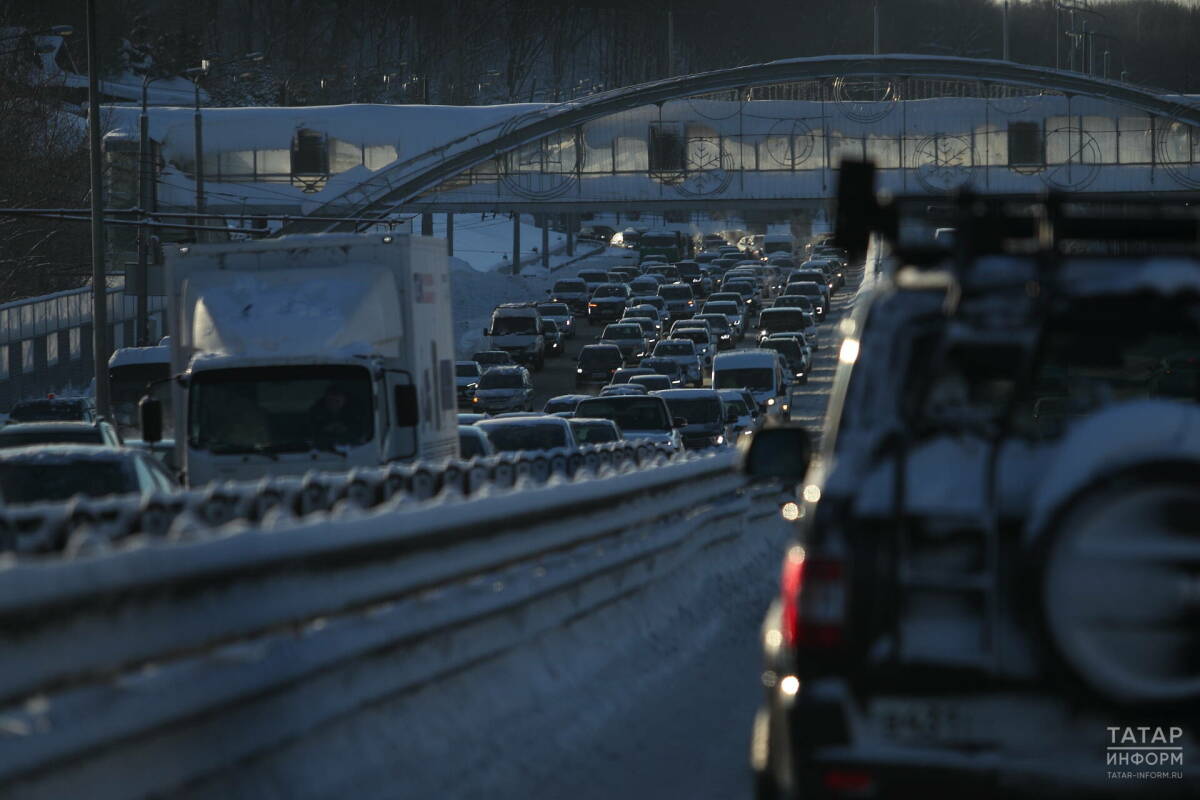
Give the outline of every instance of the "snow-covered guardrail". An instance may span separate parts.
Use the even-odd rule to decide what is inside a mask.
[[[776,511],[772,495],[745,486],[730,451],[669,459],[658,449],[644,454],[643,463],[666,461],[653,470],[636,468],[637,449],[612,452],[612,467],[583,468],[533,486],[490,484],[468,496],[446,493],[421,501],[402,496],[369,509],[350,503],[299,518],[280,514],[167,537],[138,537],[121,546],[65,558],[19,558],[0,569],[0,782],[9,798],[164,796],[302,737],[377,703],[528,643],[541,633],[564,625],[673,571],[710,545],[736,537]],[[458,478],[441,473],[444,486],[470,483],[470,470],[459,467]]]
[[[425,501],[441,493],[468,496],[488,486],[503,488],[538,485],[556,478],[594,477],[613,469],[662,465],[680,454],[665,446],[630,441],[557,450],[504,454],[493,457],[352,470],[346,473],[312,473],[306,476],[267,479],[253,483],[225,483],[174,494],[98,499],[81,498],[65,504],[39,504],[0,510],[0,552],[28,554],[93,552],[138,535],[157,537],[196,536],[201,531],[239,520],[254,523],[276,516],[297,516],[346,508],[369,509],[385,503],[396,509],[400,503]]]

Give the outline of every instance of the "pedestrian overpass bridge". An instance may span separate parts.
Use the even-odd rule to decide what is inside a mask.
[[[396,212],[520,211],[550,213],[602,210],[813,208],[830,195],[841,158],[871,158],[879,168],[881,188],[897,192],[941,193],[965,185],[989,193],[1036,194],[1049,189],[1105,195],[1133,192],[1195,196],[1200,186],[1200,107],[1195,99],[1070,72],[997,61],[913,55],[805,57],[666,79],[563,103],[464,108],[353,106],[282,109],[206,109],[203,165],[209,210],[303,214],[319,217],[374,217]],[[160,210],[188,210],[194,193],[190,109],[152,109],[151,130],[160,154],[157,192]],[[116,109],[110,161],[121,164],[119,144],[137,124],[132,109]],[[327,222],[293,222],[287,230],[322,230],[340,226]]]

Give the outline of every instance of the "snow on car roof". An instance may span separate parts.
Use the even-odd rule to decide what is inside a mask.
[[[27,432],[47,432],[79,430],[84,431],[90,431],[95,429],[95,424],[82,421],[41,421],[37,422],[17,422],[4,425],[0,430],[5,433],[14,431]]]
[[[147,347],[128,347],[120,348],[113,352],[108,362],[109,368],[138,364],[170,364],[170,347],[162,345],[156,345]]]
[[[709,388],[674,388],[676,389],[657,390],[651,394],[668,399],[693,399],[716,398],[718,397],[716,390]]]
[[[29,446],[0,450],[0,462],[11,462],[49,464],[72,462],[83,460],[105,461],[126,460],[133,457],[133,450],[122,450],[103,445],[71,444],[40,444]]]
[[[498,427],[522,426],[531,427],[542,426],[569,427],[567,420],[553,415],[539,414],[535,413],[530,416],[510,417],[500,418],[500,417],[477,421],[473,424],[486,430],[489,428]]]
[[[727,352],[717,355],[714,360],[714,369],[721,367],[729,368],[760,366],[771,366],[775,364],[779,354],[772,350],[752,349]]]

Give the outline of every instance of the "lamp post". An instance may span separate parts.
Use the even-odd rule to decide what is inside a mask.
[[[150,189],[153,172],[149,133],[148,104],[148,87],[156,79],[148,75],[142,81],[141,110],[139,118],[139,143],[138,198],[139,214],[143,222],[138,229],[138,262],[137,267],[138,289],[136,297],[136,340],[138,346],[149,346],[148,294],[149,228],[144,224],[151,209]]]
[[[207,76],[214,67],[214,61],[210,59],[203,59],[198,67],[189,68],[184,72],[192,77],[194,85],[194,146],[195,178],[195,225],[201,225],[205,208],[202,129],[202,119],[200,101],[200,79]],[[240,58],[221,63],[221,66],[230,66],[249,61],[260,61],[265,57],[259,52],[252,52]]]
[[[98,63],[96,48],[96,17],[95,0],[87,0],[86,7],[87,31],[88,92],[89,108],[88,120],[90,167],[90,200],[92,252],[92,285],[93,363],[95,378],[95,403],[97,414],[102,417],[111,416],[111,407],[107,368],[108,353],[107,320],[107,291],[104,253],[103,198],[101,151]]]

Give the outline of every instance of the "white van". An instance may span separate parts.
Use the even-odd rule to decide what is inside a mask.
[[[529,304],[510,303],[498,306],[494,309],[489,328],[484,331],[485,335],[490,337],[491,349],[507,351],[516,363],[528,365],[532,370],[537,371],[543,369],[545,356],[542,319],[536,307]]]
[[[773,350],[753,349],[749,350],[739,350],[718,354],[713,361],[712,388],[717,389],[748,389],[761,411],[772,417],[783,415],[788,382],[786,366],[781,355]]]
[[[765,258],[769,257],[772,253],[781,252],[794,256],[796,247],[794,237],[789,234],[768,234],[763,237],[763,242],[761,248],[761,256]]]

